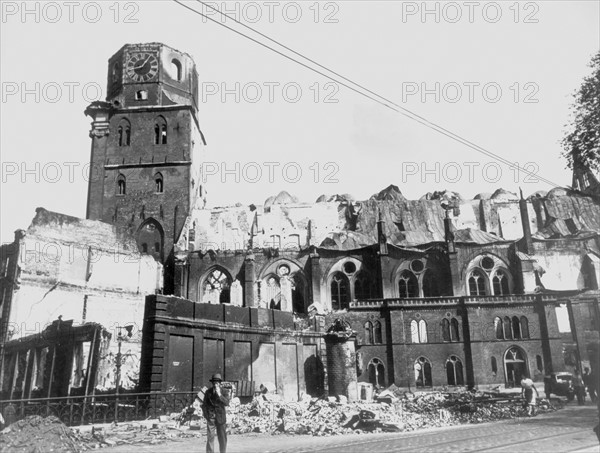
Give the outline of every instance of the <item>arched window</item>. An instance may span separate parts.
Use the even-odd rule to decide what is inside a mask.
[[[205,279],[204,282],[201,302],[206,303],[216,304],[223,303],[230,303],[230,296],[231,280],[225,272],[218,268],[212,271]]]
[[[419,343],[419,332],[418,323],[416,320],[412,320],[410,324],[410,328],[411,340],[412,343]]]
[[[163,193],[164,188],[163,183],[163,178],[162,174],[159,172],[157,173],[156,173],[154,177],[155,185],[155,192],[158,193]]]
[[[162,245],[164,242],[164,233],[159,222],[152,218],[149,218],[140,225],[136,235],[136,241],[141,252],[151,254],[156,259],[160,261],[163,259],[162,252]]]
[[[528,320],[525,316],[521,316],[520,320],[520,324],[521,338],[525,339],[529,339],[530,337],[529,329],[528,324]]]
[[[172,60],[173,74],[174,76],[177,81],[181,81],[182,79],[182,66],[178,59],[174,59]]]
[[[504,320],[504,338],[509,340],[513,339],[511,318],[505,315]]]
[[[347,278],[344,274],[340,272],[336,272],[332,277],[330,289],[331,289],[331,293],[332,309],[335,310],[347,309],[349,305],[350,299],[349,282]]]
[[[504,338],[504,332],[502,319],[500,317],[496,317],[494,320],[494,327],[496,335],[496,339],[501,340],[505,339]]]
[[[442,339],[447,342],[450,341],[450,323],[446,317],[442,321]]]
[[[519,318],[517,316],[513,316],[512,321],[512,326],[513,338],[516,340],[521,339],[521,335],[520,322]]]
[[[272,274],[265,278],[263,286],[261,286],[261,294],[263,299],[266,303],[268,308],[273,309],[281,310],[281,300],[282,298],[280,281],[278,276]]]
[[[155,119],[154,134],[154,144],[156,145],[163,144],[167,144],[167,124],[165,119],[161,116]]]
[[[367,321],[364,326],[365,344],[372,344],[373,342],[373,324],[369,321]]]
[[[414,368],[415,372],[415,383],[416,387],[432,387],[432,369],[430,361],[424,357],[419,357],[415,362]]]
[[[418,281],[415,275],[411,272],[407,270],[403,270],[400,276],[399,283],[399,298],[411,298],[418,297],[419,295]]]
[[[383,364],[381,360],[377,358],[373,358],[369,363],[368,368],[369,378],[369,382],[375,386],[385,386],[385,369]]]
[[[372,297],[371,292],[371,284],[369,279],[365,272],[361,272],[355,277],[354,286],[354,294],[356,300],[361,300],[368,299]]]
[[[469,296],[486,296],[486,286],[485,282],[486,278],[482,271],[474,270],[471,274],[468,280],[469,288]]]
[[[122,174],[120,174],[117,179],[117,194],[120,195],[125,195],[126,193],[126,177]]]
[[[296,272],[291,276],[292,286],[292,304],[294,312],[299,313],[305,313],[306,309],[305,303],[306,297],[305,298],[307,285],[306,281],[303,276],[300,272]]]
[[[374,343],[377,344],[381,344],[383,343],[382,338],[382,329],[381,322],[379,321],[375,321],[374,326]]]
[[[506,375],[506,387],[518,387],[522,378],[527,375],[529,375],[526,356],[523,350],[519,347],[513,346],[506,351],[504,358],[504,368]]]
[[[131,126],[128,120],[124,118],[120,122],[117,129],[117,138],[119,147],[126,146],[130,146],[131,140]]]
[[[419,336],[419,342],[422,343],[426,343],[428,342],[427,331],[427,326],[426,321],[421,319],[418,324]]]
[[[450,323],[450,331],[451,341],[456,342],[460,341],[459,327],[458,320],[454,318],[453,317]]]
[[[446,363],[447,381],[448,385],[464,385],[463,371],[462,362],[458,357],[454,356],[450,356]]]
[[[493,355],[491,358],[491,366],[492,372],[495,376],[497,373],[498,369],[497,365],[497,361],[495,357]]]
[[[506,273],[501,270],[497,270],[492,280],[493,284],[493,289],[494,295],[507,295],[510,293],[509,288],[509,281]]]

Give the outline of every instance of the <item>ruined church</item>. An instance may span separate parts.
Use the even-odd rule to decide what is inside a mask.
[[[201,170],[207,151],[198,105],[199,78],[192,57],[161,43],[126,44],[108,60],[107,100],[93,103],[84,111],[91,119],[91,157],[86,220],[38,209],[29,229],[16,232],[14,244],[3,245],[0,331],[3,399],[87,394],[97,387],[131,386],[140,391],[198,391],[216,371],[237,386],[237,394],[251,396],[260,384],[268,384],[288,400],[306,395],[344,395],[352,399],[362,398],[374,387],[396,386],[410,390],[462,387],[517,386],[524,375],[539,381],[553,371],[590,369],[598,375],[600,312],[598,283],[600,263],[600,189],[591,171],[576,171],[572,186],[524,195],[501,189],[467,198],[458,193],[433,191],[416,200],[407,200],[397,186],[390,185],[363,201],[346,194],[325,194],[308,204],[285,192],[271,194],[261,203],[208,208]],[[120,356],[116,374],[113,360],[126,344],[129,357]]]

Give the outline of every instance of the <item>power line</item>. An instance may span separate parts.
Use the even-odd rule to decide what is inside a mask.
[[[560,185],[537,174],[533,173],[506,159],[478,145],[427,119],[350,79],[309,58],[272,38],[224,13],[220,10],[200,0],[197,2],[217,12],[223,16],[237,23],[294,54],[361,89],[365,91],[365,93],[320,71],[268,45],[218,21],[201,12],[189,7],[178,0],[174,0],[174,2],[199,15],[223,27],[292,61],[373,101],[429,128],[480,153],[492,158],[508,166],[540,180],[551,186],[560,187]]]

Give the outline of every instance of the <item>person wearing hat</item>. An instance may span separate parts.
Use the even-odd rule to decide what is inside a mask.
[[[210,380],[212,387],[206,391],[202,406],[203,414],[206,419],[207,425],[207,440],[206,449],[207,453],[214,453],[214,445],[215,431],[219,442],[219,447],[220,453],[225,453],[227,445],[226,418],[226,408],[229,404],[229,396],[226,390],[221,388],[222,378],[220,373],[215,373]]]

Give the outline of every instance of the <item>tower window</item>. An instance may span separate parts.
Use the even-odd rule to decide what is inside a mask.
[[[120,174],[117,180],[117,194],[120,195],[125,195],[126,193],[126,179],[124,175]]]
[[[145,90],[138,90],[135,95],[135,99],[139,101],[146,100],[148,99],[148,92]]]
[[[131,128],[130,123],[126,119],[122,119],[117,129],[117,134],[118,146],[122,147],[123,146],[130,146],[131,138]]]
[[[174,78],[178,81],[182,81],[182,66],[179,60],[173,58],[172,62],[172,66]]]
[[[167,125],[165,120],[163,117],[159,117],[156,121],[154,128],[154,144],[156,145],[163,144],[167,144]]]
[[[161,173],[156,173],[155,178],[154,176],[155,184],[155,192],[158,193],[163,193],[163,188],[164,190],[163,183],[163,177]]]

